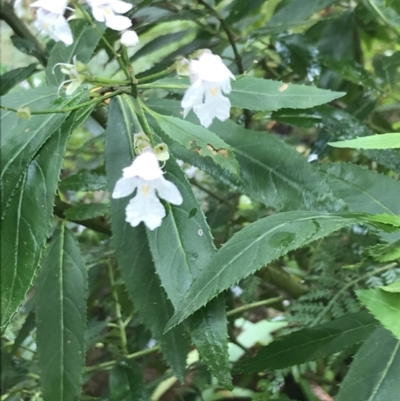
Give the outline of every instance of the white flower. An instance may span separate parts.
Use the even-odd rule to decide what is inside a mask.
[[[229,99],[223,96],[222,92],[228,94],[231,90],[230,79],[236,79],[225,65],[219,56],[211,54],[211,52],[203,52],[198,59],[190,61],[189,70],[191,85],[186,92],[182,100],[181,104],[184,109],[184,118],[188,113],[192,109],[200,120],[201,125],[207,128],[215,117],[222,121],[224,121],[229,118],[231,105]]]
[[[54,70],[57,66],[61,66],[61,72],[64,74],[69,75],[70,79],[65,81],[61,83],[58,89],[58,93],[61,87],[67,83],[69,84],[66,90],[66,95],[68,96],[75,92],[78,88],[84,81],[85,76],[84,75],[85,72],[88,71],[88,67],[81,62],[77,60],[76,55],[73,58],[73,64],[63,63],[58,63],[54,65],[53,70],[54,74]]]
[[[183,200],[178,188],[171,182],[165,179],[156,157],[152,150],[146,149],[140,155],[136,157],[131,166],[123,169],[123,177],[118,180],[111,196],[115,199],[125,197],[131,194],[136,190],[136,195],[131,199],[126,208],[126,221],[135,227],[143,221],[150,230],[153,230],[161,225],[162,221],[166,214],[164,207],[158,198],[161,198],[172,204],[177,205],[182,204]]]
[[[114,30],[121,31],[128,29],[132,25],[131,20],[127,17],[121,16],[115,14],[123,14],[132,9],[133,5],[119,0],[86,0],[92,9],[93,16],[97,21],[106,23],[106,26]]]
[[[121,44],[127,47],[133,47],[139,44],[139,38],[136,32],[132,30],[128,30],[128,31],[123,32],[121,36]]]
[[[38,30],[46,32],[50,37],[56,41],[61,41],[70,46],[73,42],[73,36],[67,21],[64,17],[64,13],[67,7],[67,0],[39,0],[29,5],[32,7],[37,7],[35,26],[36,26]]]

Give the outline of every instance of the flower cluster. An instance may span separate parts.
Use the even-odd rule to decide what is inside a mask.
[[[231,93],[230,80],[236,78],[224,64],[219,56],[213,54],[208,50],[203,50],[198,58],[190,61],[184,60],[184,63],[188,63],[188,72],[191,83],[182,100],[181,104],[184,109],[184,118],[192,108],[202,124],[206,128],[210,126],[214,118],[224,121],[230,117],[230,110],[231,104],[228,98],[222,95]]]
[[[64,14],[67,9],[74,11],[68,7],[68,0],[37,0],[29,6],[36,8],[36,16],[35,25],[39,31],[46,33],[56,41],[61,41],[68,45],[73,44],[73,36],[67,20],[65,19]],[[119,31],[124,31],[122,35],[121,42],[124,46],[135,46],[139,42],[136,32],[127,29],[132,26],[132,22],[128,17],[121,15],[132,9],[133,5],[120,0],[86,0],[86,2],[91,8],[93,17],[96,21],[103,22],[111,29]],[[16,2],[15,6],[18,11],[21,7],[20,2]]]
[[[146,147],[134,160],[132,165],[123,169],[123,176],[116,183],[112,196],[114,199],[125,197],[136,191],[136,195],[130,200],[126,208],[126,220],[133,228],[143,222],[151,230],[153,230],[161,225],[162,221],[166,214],[165,209],[159,199],[161,198],[172,204],[177,205],[182,204],[183,200],[178,188],[174,184],[163,177],[163,173],[156,155],[152,148]]]

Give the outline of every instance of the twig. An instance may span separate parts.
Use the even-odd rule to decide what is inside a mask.
[[[270,298],[265,300],[259,301],[241,306],[235,309],[228,311],[227,314],[228,317],[246,311],[262,306],[265,306],[273,304],[281,301],[285,298],[281,297]]]
[[[78,224],[84,226],[93,230],[107,235],[112,235],[111,230],[109,224],[105,222],[103,218],[91,218],[93,219],[81,220],[68,220]],[[64,213],[67,210],[72,207],[72,206],[65,202],[64,202],[58,198],[55,199],[54,214],[57,216],[64,219],[67,219]]]
[[[49,110],[31,111],[30,114],[33,115],[53,114],[60,113],[65,113],[76,110],[80,108],[94,104],[101,103],[102,101],[120,94],[124,92],[122,90],[118,90],[107,94],[103,96],[97,97],[89,101],[78,104],[79,105],[72,106],[62,109]],[[5,110],[14,112],[18,112],[18,109],[13,108],[6,106],[0,105],[0,109],[1,108]]]

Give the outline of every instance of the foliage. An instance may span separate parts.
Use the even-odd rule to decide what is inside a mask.
[[[71,0],[58,14],[42,5],[0,0],[1,25],[12,35],[1,63],[1,257],[2,401],[151,400],[182,400],[205,401],[229,399],[304,401],[387,401],[399,392],[400,348],[400,144],[400,9],[396,0],[256,0],[249,2],[238,0],[159,1],[129,0],[124,4]],[[50,39],[37,29],[49,13],[55,13],[61,25],[42,24]],[[123,24],[132,25],[140,39],[129,44]]]

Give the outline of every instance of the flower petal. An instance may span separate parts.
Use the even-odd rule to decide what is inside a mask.
[[[133,5],[119,0],[113,0],[109,2],[111,7],[114,12],[119,14],[123,14],[132,9]]]
[[[116,15],[114,14],[105,14],[106,22],[106,26],[113,30],[122,31],[127,29],[132,26],[132,22],[131,21],[128,17]]]
[[[139,189],[137,194],[129,203],[126,208],[126,220],[130,225],[134,227],[138,225],[142,220],[150,230],[153,230],[161,225],[162,221],[166,214],[165,210],[163,206],[155,194],[153,189],[151,192],[144,195]]]
[[[76,80],[73,80],[68,86],[66,90],[66,95],[69,96],[73,94],[78,88],[81,84],[81,82]]]
[[[140,181],[136,178],[133,177],[129,178],[124,178],[124,177],[119,179],[116,183],[112,194],[112,198],[116,199],[128,196],[129,195],[134,192],[134,191],[139,184]]]
[[[166,180],[163,176],[152,182],[153,187],[155,188],[157,192],[159,197],[174,205],[181,205],[183,201],[182,195],[179,190],[173,182]]]
[[[159,178],[163,174],[158,161],[155,155],[152,151],[145,151],[138,155],[134,160],[131,166],[123,169],[123,177],[139,177],[145,180],[153,180]]]
[[[201,104],[202,104],[204,96],[205,90],[200,80],[199,80],[197,81],[196,81],[187,89],[181,102],[181,105],[184,109],[184,117],[186,117],[187,113],[195,106]]]
[[[105,14],[104,10],[100,7],[94,6],[93,4],[92,9],[92,13],[95,20],[100,22],[104,22],[105,20]]]

